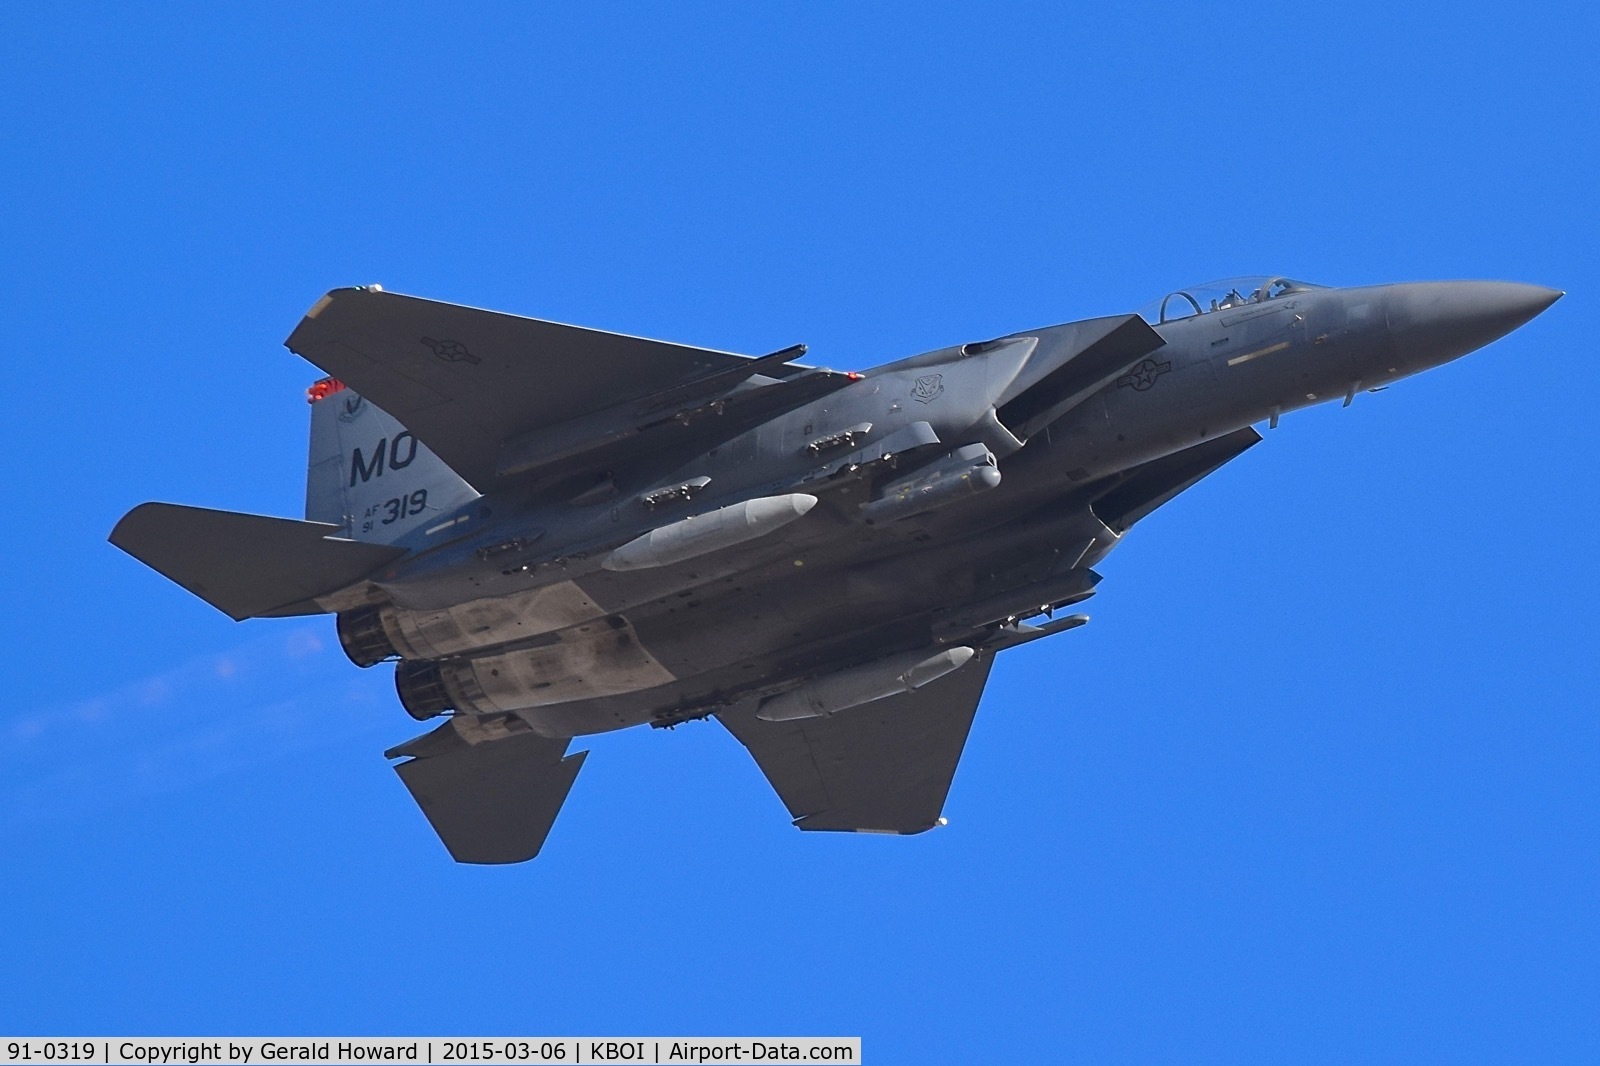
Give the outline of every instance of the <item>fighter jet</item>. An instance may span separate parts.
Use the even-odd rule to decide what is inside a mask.
[[[937,824],[987,678],[1000,652],[1084,625],[1086,615],[1055,613],[1095,595],[1098,565],[1139,520],[1264,439],[1254,426],[1315,403],[1340,402],[1467,354],[1531,320],[1563,294],[1523,283],[1453,282],[1334,288],[1262,276],[1175,291],[1144,310],[960,343],[856,374],[803,365],[803,344],[754,358],[355,287],[332,290],[309,309],[285,345],[328,375],[310,387],[310,452],[304,521],[149,502],[133,509],[113,529],[111,542],[235,619],[334,613],[341,647],[360,668],[392,661],[399,702],[412,717],[442,725],[385,753],[451,855],[461,863],[514,863],[537,856],[588,752],[567,753],[574,737],[714,717],[749,750],[800,829],[916,834]]]

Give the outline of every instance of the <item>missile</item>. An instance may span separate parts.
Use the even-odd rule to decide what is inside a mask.
[[[601,564],[606,570],[629,571],[669,565],[740,544],[766,535],[798,519],[810,511],[819,502],[814,495],[795,493],[780,496],[760,497],[680,520],[653,530],[615,549]]]
[[[904,692],[913,691],[961,667],[975,656],[974,648],[957,646],[929,655],[925,649],[890,657],[815,679],[797,688],[765,700],[756,712],[756,718],[774,722],[824,716]]]
[[[962,637],[974,630],[994,624],[1002,624],[1080,602],[1094,595],[1094,588],[1102,579],[1098,573],[1085,568],[1073,570],[1037,583],[986,597],[973,603],[935,613],[931,624],[935,639],[944,640]]]

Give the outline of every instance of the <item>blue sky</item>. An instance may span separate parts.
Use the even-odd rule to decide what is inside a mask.
[[[1587,5],[1095,5],[615,5],[92,6],[12,12],[0,40],[0,238],[8,252],[0,294],[11,373],[3,550],[11,672],[0,725],[0,1033],[862,1034],[869,1061],[1593,1061],[1600,1053],[1600,656],[1597,648],[1595,359],[1597,92]],[[417,730],[393,702],[389,672],[345,663],[326,618],[236,625],[104,543],[119,514],[147,498],[296,516],[302,501],[309,368],[279,344],[324,289],[356,283],[753,354],[804,340],[818,363],[857,369],[951,342],[1130,309],[1180,284],[1244,272],[1279,272],[1335,285],[1477,276],[1566,288],[1553,310],[1488,350],[1353,404],[1290,415],[1265,443],[1142,525],[1108,561],[1087,629],[1007,654],[994,674],[939,831],[909,840],[798,834],[739,745],[712,723],[601,736],[541,859],[505,870],[452,865],[379,753]]]

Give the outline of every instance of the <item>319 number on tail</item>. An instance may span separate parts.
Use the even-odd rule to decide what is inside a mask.
[[[406,496],[392,498],[367,508],[363,518],[362,532],[371,532],[375,524],[388,525],[403,518],[419,515],[425,510],[427,503],[427,489],[419,489]]]

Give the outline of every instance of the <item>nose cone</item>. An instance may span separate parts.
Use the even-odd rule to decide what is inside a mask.
[[[1419,370],[1455,359],[1498,339],[1535,317],[1562,296],[1563,292],[1539,286],[1509,282],[1459,281],[1398,284],[1390,287],[1385,303],[1394,354],[1412,369]]]

